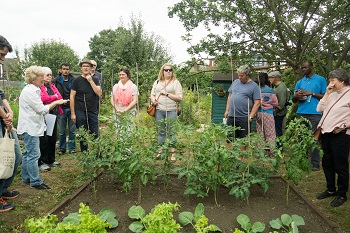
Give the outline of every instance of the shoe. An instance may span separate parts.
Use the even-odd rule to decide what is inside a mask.
[[[312,169],[310,170],[315,171],[320,171],[320,168],[318,167],[312,167]]]
[[[33,188],[40,190],[44,190],[51,189],[50,187],[43,183],[42,184],[33,186],[30,187]]]
[[[0,212],[6,212],[10,210],[14,209],[14,205],[10,203],[7,203],[6,200],[5,202],[1,196],[0,199]]]
[[[66,154],[65,153],[65,151],[60,150],[58,153],[60,155]]]
[[[318,194],[317,197],[317,199],[321,199],[319,200],[334,196],[336,196],[336,192],[330,192],[327,190],[323,192]]]
[[[56,167],[62,165],[58,162],[56,161],[51,164],[49,165],[52,167]]]
[[[20,192],[15,190],[11,191],[3,192],[2,196],[1,197],[2,199],[7,200],[13,199],[19,196]]]
[[[74,149],[69,151],[70,154],[74,154],[77,153]]]
[[[347,201],[347,197],[336,196],[335,199],[329,204],[333,207],[338,207],[342,205],[343,203]]]
[[[51,169],[47,164],[43,164],[39,166],[40,171],[44,171],[44,172],[52,170]]]

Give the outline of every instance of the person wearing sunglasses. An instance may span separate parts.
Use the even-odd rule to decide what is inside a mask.
[[[155,119],[158,126],[158,144],[164,143],[166,139],[173,141],[175,140],[175,136],[172,127],[174,123],[177,118],[177,102],[182,101],[182,88],[181,84],[175,75],[173,69],[172,65],[168,64],[164,64],[161,68],[159,72],[158,79],[154,83],[151,92],[150,98],[153,105],[156,106],[156,110]],[[172,149],[171,161],[176,162],[175,149]]]

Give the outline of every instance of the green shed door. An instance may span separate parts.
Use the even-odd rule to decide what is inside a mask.
[[[213,81],[212,102],[212,122],[215,123],[222,123],[222,119],[223,119],[226,108],[227,99],[228,95],[228,90],[232,82],[230,81]],[[226,89],[226,93],[224,96],[220,96],[214,91],[214,87],[221,84],[222,86],[223,84],[225,91]]]

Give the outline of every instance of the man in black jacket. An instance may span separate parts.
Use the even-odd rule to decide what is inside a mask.
[[[61,105],[64,114],[58,115],[59,137],[59,154],[61,155],[66,152],[66,146],[67,124],[68,124],[69,137],[68,146],[69,153],[76,153],[75,148],[75,137],[76,125],[72,122],[71,118],[71,114],[70,103]],[[64,99],[69,99],[70,97],[71,85],[74,78],[70,73],[70,65],[65,63],[61,65],[60,71],[58,76],[53,81],[55,85]]]

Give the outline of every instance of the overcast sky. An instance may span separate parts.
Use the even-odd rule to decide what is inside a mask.
[[[178,64],[190,58],[186,51],[189,46],[187,43],[182,41],[180,37],[186,33],[185,29],[179,21],[177,17],[172,18],[168,18],[167,13],[167,7],[172,6],[180,0],[89,0],[60,0],[56,1],[50,0],[1,0],[1,34],[16,48],[23,54],[23,47],[30,47],[34,42],[39,42],[43,39],[54,39],[57,41],[61,40],[70,46],[81,58],[89,51],[88,40],[103,29],[115,29],[120,21],[122,16],[125,24],[129,22],[131,14],[138,15],[145,24],[144,26],[147,32],[152,32],[164,38],[169,45],[174,58],[174,62]],[[8,57],[13,57],[14,53],[8,55]]]

